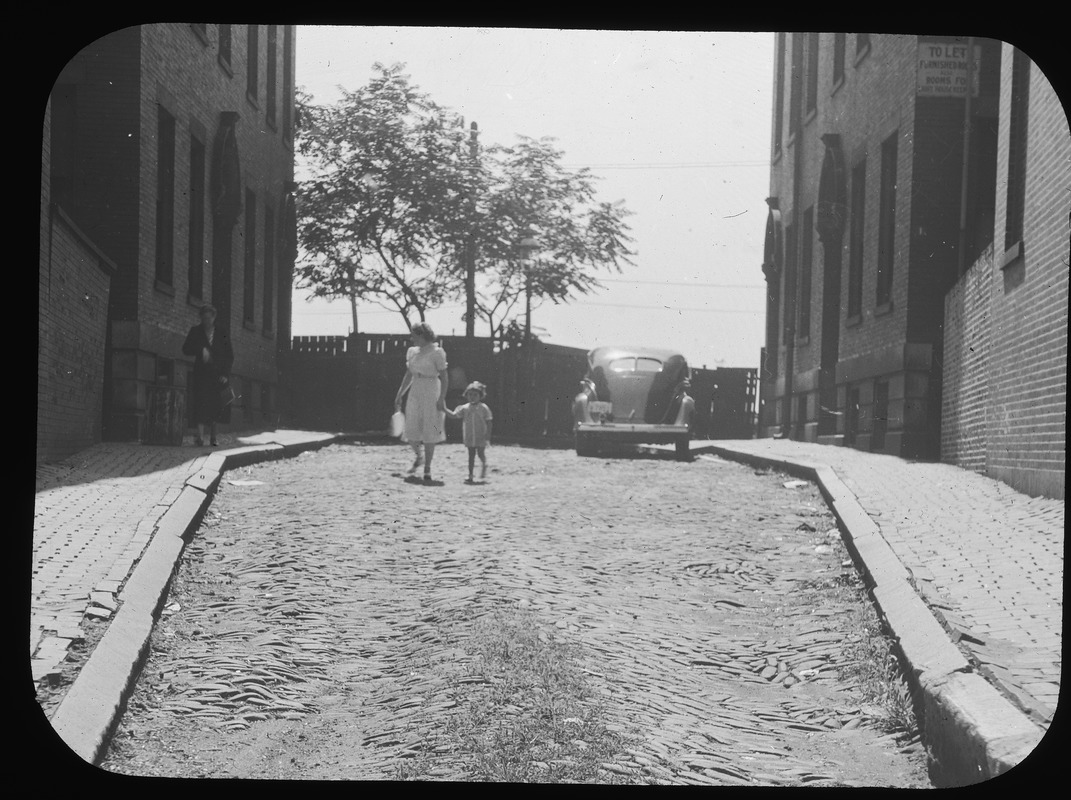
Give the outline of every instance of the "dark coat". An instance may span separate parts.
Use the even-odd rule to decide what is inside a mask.
[[[214,331],[212,343],[210,345],[203,326],[199,324],[191,328],[182,347],[183,354],[194,358],[192,395],[190,407],[191,420],[195,423],[209,423],[222,420],[224,412],[221,393],[226,386],[226,382],[221,382],[220,378],[228,379],[233,362],[233,351],[227,334],[218,327]],[[207,348],[211,358],[205,362],[203,352]]]

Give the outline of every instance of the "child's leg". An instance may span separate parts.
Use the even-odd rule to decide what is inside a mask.
[[[477,452],[477,448],[473,447],[468,447],[468,472],[470,480],[473,476],[475,463],[475,459]]]
[[[481,463],[481,478],[486,477],[487,471],[487,464],[485,447],[479,447],[475,449]]]

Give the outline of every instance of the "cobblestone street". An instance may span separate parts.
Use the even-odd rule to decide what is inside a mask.
[[[152,651],[102,767],[141,775],[331,779],[392,779],[409,776],[464,781],[479,776],[468,749],[449,734],[475,701],[493,690],[499,677],[471,645],[475,628],[501,610],[522,613],[542,642],[566,644],[577,652],[592,711],[622,742],[621,751],[600,766],[599,782],[926,787],[925,756],[918,744],[888,731],[887,717],[848,676],[860,643],[853,622],[871,613],[827,507],[814,485],[705,454],[686,464],[665,455],[580,459],[572,451],[492,447],[488,480],[466,485],[466,451],[459,445],[442,445],[435,456],[433,486],[407,481],[408,447],[348,443],[228,472],[200,529],[189,544],[152,643]],[[509,726],[508,707],[498,726]]]

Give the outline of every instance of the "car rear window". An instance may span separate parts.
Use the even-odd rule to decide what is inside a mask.
[[[650,358],[645,358],[641,357],[636,359],[636,371],[641,372],[659,372],[662,366],[662,362],[656,359]]]
[[[616,359],[609,362],[608,368],[610,371],[619,373],[626,372],[657,373],[662,369],[662,362],[657,359],[646,357],[630,357]]]

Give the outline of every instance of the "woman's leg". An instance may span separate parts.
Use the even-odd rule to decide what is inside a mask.
[[[217,424],[214,420],[210,424],[210,444],[214,446],[217,444],[216,437],[216,430]]]
[[[425,479],[430,479],[431,473],[431,467],[436,445],[433,443],[424,443],[424,475]]]
[[[197,430],[198,430],[196,442],[197,445],[202,445],[204,441],[204,423],[199,422],[197,425]]]
[[[409,470],[408,469],[409,474],[414,474],[423,462],[422,455],[422,442],[410,442],[410,446],[414,454],[414,461]]]

